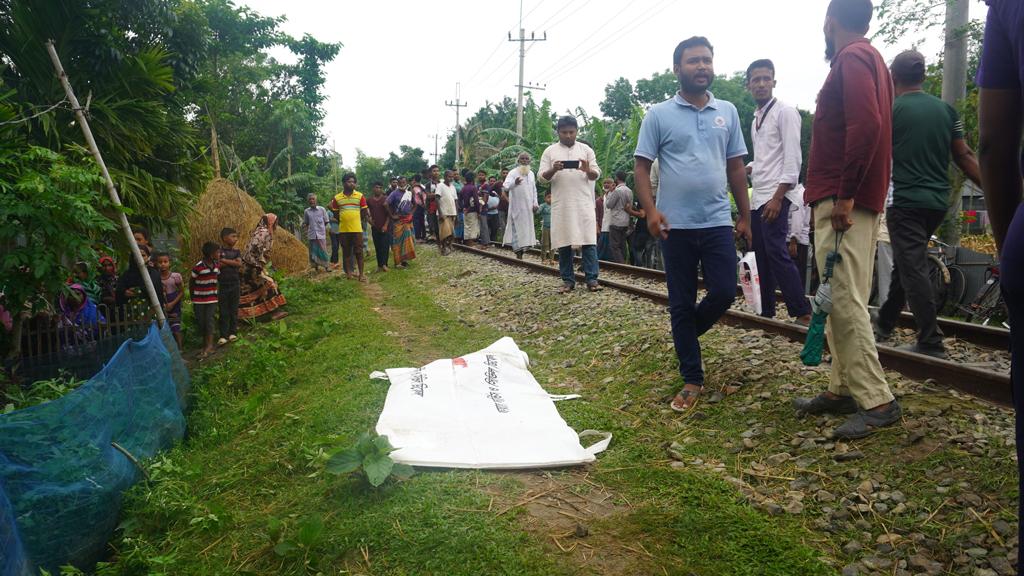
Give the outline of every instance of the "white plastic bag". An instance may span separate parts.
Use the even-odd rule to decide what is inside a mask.
[[[420,368],[388,369],[385,373],[375,372],[371,377],[388,379],[392,383],[375,431],[386,436],[397,450],[390,455],[396,462],[429,467],[509,469],[565,466],[590,462],[610,444],[611,434],[587,430],[578,434],[566,424],[553,402],[577,397],[548,395],[529,371],[529,359],[508,336],[482,350],[459,358],[438,360]],[[580,438],[600,435],[601,440],[586,449],[581,445]]]
[[[740,260],[738,266],[738,274],[742,287],[745,302],[748,308],[758,315],[762,314],[762,307],[760,281],[757,268],[755,253],[751,251],[745,253]]]

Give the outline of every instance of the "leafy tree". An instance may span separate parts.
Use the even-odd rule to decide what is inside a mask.
[[[380,181],[387,190],[388,180],[390,176],[385,168],[385,160],[367,155],[361,150],[357,149],[356,154],[355,172],[360,187],[364,192],[369,193],[372,189],[372,183]]]
[[[174,229],[188,213],[194,195],[206,173],[196,133],[186,118],[187,103],[177,90],[190,81],[196,53],[173,54],[171,41],[182,26],[171,6],[159,0],[99,0],[87,3],[70,0],[39,2],[28,0],[6,0],[0,4],[0,62],[0,93],[10,93],[7,104],[17,116],[31,116],[65,99],[64,92],[57,81],[43,42],[52,38],[72,85],[89,112],[93,132],[125,204],[135,219],[157,229]],[[13,127],[28,144],[62,152],[69,144],[82,142],[82,136],[69,108],[63,105]]]
[[[672,98],[679,89],[679,82],[675,75],[669,69],[662,72],[653,74],[650,78],[637,80],[635,97],[638,103],[646,107],[653,105],[666,100]]]
[[[67,156],[45,148],[23,144],[8,144],[0,147],[0,169],[5,176],[0,182],[0,280],[0,302],[14,315],[14,329],[6,346],[7,357],[17,356],[20,348],[20,329],[24,318],[21,311],[33,313],[50,307],[51,298],[65,290],[66,271],[61,262],[97,261],[96,247],[101,246],[118,228],[103,213],[113,211],[104,191],[105,184],[96,166],[84,157],[85,152],[79,149]]]
[[[600,103],[599,107],[601,111],[608,119],[620,121],[629,119],[637,102],[633,87],[629,80],[623,77],[621,77],[605,87],[605,99]]]
[[[416,173],[420,173],[428,167],[427,163],[424,156],[424,152],[421,148],[402,145],[399,147],[400,154],[390,153],[388,158],[383,163],[384,170],[390,175],[401,176],[410,176]]]

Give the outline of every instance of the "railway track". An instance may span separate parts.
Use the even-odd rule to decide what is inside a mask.
[[[1009,331],[1001,327],[980,325],[947,318],[939,317],[937,321],[945,336],[959,339],[978,346],[1005,351],[1009,348]],[[654,269],[631,266],[602,260],[600,264],[601,270],[611,271],[661,283],[666,283],[664,271]],[[903,328],[917,329],[912,313],[902,312],[896,326]],[[528,253],[539,256],[541,251],[532,248]],[[737,284],[737,296],[742,297],[742,287]],[[578,257],[574,257],[577,264],[582,260]],[[504,251],[512,252],[504,247],[499,247]],[[490,250],[495,249],[494,244]]]
[[[969,394],[979,399],[1006,406],[1012,406],[1011,388],[1009,375],[904,351],[880,343],[877,347],[882,366],[914,379],[927,380]],[[806,328],[797,324],[763,317],[735,309],[729,309],[721,320],[725,324],[746,329],[754,329],[783,336],[794,341],[803,342],[807,332]],[[456,248],[462,251],[552,276],[559,276],[557,268],[526,259],[520,260],[507,251],[494,249],[484,250],[456,244]],[[599,279],[601,285],[663,305],[668,306],[668,298],[666,293],[645,288],[614,280]],[[979,328],[989,328],[981,334],[996,329],[947,320],[956,324],[948,325],[951,329],[961,329],[957,337],[975,337],[982,341],[999,342],[998,335],[977,336]],[[601,268],[655,280],[660,278],[655,273],[659,271],[614,264],[601,261]],[[576,273],[577,278],[583,281],[583,275]],[[661,272],[660,280],[665,281]]]

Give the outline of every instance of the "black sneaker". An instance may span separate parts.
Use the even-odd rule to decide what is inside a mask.
[[[914,353],[924,355],[943,360],[949,359],[942,344],[934,347],[921,345],[920,343],[915,343],[913,344],[907,344],[898,346],[896,349],[901,351]]]
[[[865,437],[870,435],[878,429],[896,424],[901,420],[902,412],[900,404],[894,399],[887,408],[881,411],[860,411],[852,415],[841,425],[832,432],[832,439],[856,439]]]
[[[858,412],[858,407],[855,401],[852,397],[844,396],[833,398],[823,393],[813,398],[794,398],[792,402],[794,408],[799,412],[803,414],[810,414],[814,415],[826,413],[835,414],[852,414]]]
[[[879,312],[876,310],[870,310],[870,319],[872,328],[876,342],[884,342],[889,340],[892,335],[892,330],[887,330],[882,327],[879,322]]]

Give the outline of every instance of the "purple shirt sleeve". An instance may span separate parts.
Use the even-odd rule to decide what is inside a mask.
[[[992,89],[1024,89],[1024,23],[1024,3],[1018,1],[990,0],[985,32],[983,51],[976,82],[980,87]]]

